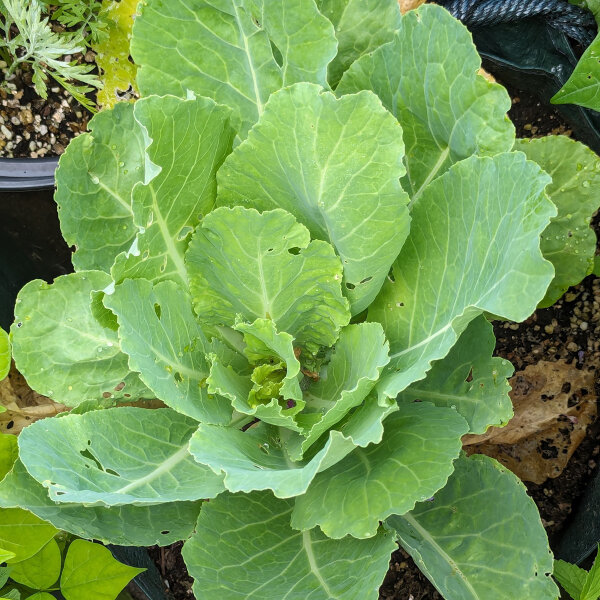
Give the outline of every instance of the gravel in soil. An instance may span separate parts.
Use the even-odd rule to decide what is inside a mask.
[[[9,158],[34,158],[46,156],[57,156],[63,153],[69,141],[86,130],[88,121],[92,115],[84,108],[65,90],[52,80],[48,81],[48,99],[41,99],[33,86],[31,71],[26,67],[7,77],[8,68],[4,62],[0,60],[0,68],[4,85],[0,87],[0,157]],[[79,58],[93,62],[95,56],[91,51]]]

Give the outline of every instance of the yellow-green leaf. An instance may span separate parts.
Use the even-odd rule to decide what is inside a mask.
[[[60,574],[61,566],[61,551],[55,539],[51,539],[40,551],[28,559],[14,564],[10,573],[10,577],[16,582],[31,588],[41,590],[46,589],[53,585],[57,580]]]

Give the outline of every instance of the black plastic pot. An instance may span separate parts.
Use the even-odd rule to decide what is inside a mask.
[[[54,174],[58,164],[58,157],[45,157],[34,159],[0,159],[0,192],[18,192],[36,190],[52,190],[54,186]]]

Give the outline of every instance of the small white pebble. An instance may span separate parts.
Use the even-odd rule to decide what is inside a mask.
[[[581,330],[583,330],[584,331],[588,329],[588,323],[586,322],[581,322],[579,326]]]
[[[58,93],[60,90],[60,88],[58,87],[52,87],[51,90],[53,93]]]
[[[48,127],[44,124],[43,124],[39,127],[39,131],[41,135],[46,135],[48,132]]]
[[[13,136],[12,132],[11,132],[4,124],[0,126],[0,130],[4,136],[7,140],[11,140]]]
[[[18,117],[14,116],[10,118],[12,125],[18,126],[22,123],[21,122]]]

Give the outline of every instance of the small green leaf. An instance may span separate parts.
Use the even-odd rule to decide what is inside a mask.
[[[149,410],[131,407],[119,407],[78,415],[74,414],[58,419],[43,419],[25,428],[19,436],[20,458],[30,474],[48,489],[51,499],[56,501],[117,506],[124,504],[157,504],[175,501],[190,501],[214,497],[223,490],[222,477],[215,476],[211,470],[196,463],[188,451],[188,442],[197,425],[196,421],[170,409]]]
[[[55,597],[50,594],[51,593],[45,592],[40,592],[28,597],[27,600],[55,600]]]
[[[132,578],[146,570],[128,566],[115,560],[109,550],[101,545],[79,539],[73,541],[70,545],[67,552],[60,584],[61,591],[67,600],[88,600],[92,598],[96,600],[115,600],[118,594]]]
[[[0,548],[0,563],[4,563],[5,562],[10,561],[16,557],[16,553]]]
[[[428,401],[440,406],[455,408],[469,423],[469,433],[480,434],[485,432],[489,426],[504,426],[513,415],[512,403],[509,396],[510,386],[507,381],[514,371],[512,365],[506,360],[492,356],[496,342],[492,326],[483,315],[471,322],[445,358],[432,363],[432,367],[424,379],[413,384],[398,396],[398,401]]]
[[[11,357],[11,349],[9,337],[7,333],[0,327],[0,380],[4,379],[7,376],[10,369]]]
[[[339,334],[339,329],[349,322],[348,302],[341,294],[342,266],[332,247],[321,241],[311,241],[307,228],[297,223],[292,215],[280,209],[261,213],[238,206],[233,208],[219,208],[207,215],[195,233],[186,256],[191,282],[190,286],[196,312],[202,322],[233,326],[238,315],[244,320],[252,322],[258,318],[272,320],[280,331],[288,332],[296,339],[298,345],[314,353],[322,346],[332,346]]]
[[[569,287],[577,284],[593,270],[596,245],[596,235],[590,224],[591,218],[600,205],[600,157],[581,143],[564,136],[547,136],[542,138],[517,140],[515,150],[523,151],[529,159],[540,165],[553,178],[546,191],[548,195],[558,209],[558,213],[541,235],[541,249],[544,257],[552,263],[555,269],[555,275],[539,307],[548,307],[555,303]]]
[[[18,449],[17,436],[9,434],[0,433],[0,482],[13,467],[14,462],[17,460],[18,454]]]
[[[596,111],[600,110],[600,64],[599,60],[600,52],[600,35],[598,35],[591,44],[587,47],[567,81],[563,86],[550,100],[552,104],[576,104]]]
[[[482,455],[475,455],[469,458],[463,456],[455,462],[455,469],[446,486],[437,493],[431,501],[419,503],[410,513],[389,518],[386,523],[398,532],[401,544],[444,598],[478,600],[513,600],[517,599],[556,600],[559,591],[551,578],[552,558],[547,538],[536,507],[520,480],[494,460]]]
[[[204,506],[199,518],[195,534],[184,545],[183,556],[190,573],[194,579],[194,591],[199,598],[226,600],[249,598],[257,600],[292,599],[329,600],[337,598],[376,600],[382,579],[388,568],[390,554],[396,548],[392,536],[383,530],[369,540],[359,540],[349,537],[339,540],[331,540],[317,530],[301,532],[293,530],[288,523],[294,501],[278,500],[269,492],[255,492],[249,495],[224,494]]]
[[[301,83],[281,90],[271,96],[260,119],[244,141],[229,156],[218,173],[218,205],[254,207],[260,211],[282,208],[293,214],[298,221],[307,227],[312,238],[329,242],[341,258],[344,271],[343,291],[350,301],[353,315],[366,308],[375,296],[405,241],[409,226],[408,197],[400,185],[399,178],[405,174],[402,129],[373,93],[365,92],[337,98],[316,85]]]
[[[53,538],[59,532],[56,528],[29,512],[20,508],[2,508],[0,512],[0,547],[6,551],[13,553],[14,557],[10,559],[10,563],[26,560],[35,554]]]
[[[429,403],[400,404],[400,410],[387,418],[384,424],[384,435],[381,443],[356,449],[341,461],[316,476],[305,494],[297,498],[291,521],[295,529],[308,530],[318,525],[327,536],[338,539],[348,534],[358,538],[365,538],[375,535],[380,521],[395,513],[403,514],[414,507],[415,503],[430,497],[445,484],[453,469],[453,463],[462,448],[460,438],[469,430],[465,420],[453,410],[437,407]]]
[[[42,590],[49,588],[58,580],[61,570],[62,561],[60,549],[55,539],[51,539],[41,550],[27,560],[19,562],[13,565],[10,575],[11,579],[30,588]]]
[[[580,600],[597,600],[600,596],[600,555],[597,553],[593,564],[587,576],[583,587],[580,594]]]

